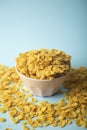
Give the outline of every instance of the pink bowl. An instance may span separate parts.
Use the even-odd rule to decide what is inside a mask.
[[[22,74],[16,69],[17,72],[20,78],[23,82],[31,94],[32,92],[33,95],[37,95],[42,97],[45,96],[50,96],[56,93],[56,91],[57,93],[59,89],[62,85],[68,76],[68,74],[65,75],[58,78],[57,78],[50,80],[42,80],[34,79],[27,77],[26,76]]]

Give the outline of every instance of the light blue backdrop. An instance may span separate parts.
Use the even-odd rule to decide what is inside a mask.
[[[31,49],[46,48],[55,48],[64,51],[72,56],[72,66],[76,67],[83,66],[87,66],[87,0],[0,0],[0,63],[10,66],[16,65],[15,64],[14,58],[18,55],[18,53],[27,51]],[[21,130],[21,128],[20,124],[16,125],[13,125],[10,120],[8,116],[4,113],[5,118],[7,118],[7,123],[3,124],[0,124],[0,130],[4,130],[5,128],[10,126],[15,130]],[[78,127],[77,128],[75,124],[64,127],[63,130],[83,130],[83,128],[82,127]],[[57,101],[62,97],[62,94],[60,98],[60,96],[56,96],[45,98],[46,99],[37,97],[40,100]],[[58,127],[56,128],[49,126],[50,127],[38,128],[36,129],[39,130],[53,130],[53,129],[57,130],[61,130],[63,129]],[[1,117],[3,115],[1,114],[0,114]]]
[[[73,66],[77,67],[82,65],[87,66],[87,14],[87,0],[0,0],[0,63],[2,63],[8,65],[14,65],[14,58],[19,54],[17,53],[27,51],[31,49],[46,48],[54,48],[59,49],[64,51],[72,56],[72,66]]]

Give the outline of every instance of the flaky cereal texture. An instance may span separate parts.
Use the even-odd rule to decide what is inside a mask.
[[[72,121],[76,121],[75,122],[77,126],[82,126],[83,128],[87,128],[87,68],[83,67],[78,68],[76,69],[72,69],[70,75],[70,76],[66,81],[64,85],[65,87],[68,91],[65,93],[66,97],[58,102],[49,103],[48,101],[39,101],[31,94],[30,94],[23,88],[22,83],[17,74],[14,67],[12,68],[7,67],[2,65],[0,65],[0,113],[4,113],[7,112],[9,117],[11,118],[11,120],[14,124],[18,123],[22,123],[20,124],[23,125],[23,130],[31,130],[36,128],[37,127],[42,127],[51,125],[54,127],[64,127],[65,125],[72,124]],[[0,117],[0,123],[5,123],[6,119],[2,117]],[[10,128],[6,128],[6,130],[10,130]]]
[[[55,49],[43,49],[45,48],[37,50],[32,50],[24,53],[20,53],[18,57],[16,59],[16,64],[17,64],[16,66],[19,72],[23,74],[28,77],[38,79],[53,79],[61,76],[67,73],[68,71],[69,73],[70,67],[70,61],[71,57],[63,52],[64,51],[60,51]]]

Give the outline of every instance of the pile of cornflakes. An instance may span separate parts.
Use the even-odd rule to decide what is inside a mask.
[[[8,113],[8,115],[11,119],[13,123],[21,123],[19,124],[23,125],[23,130],[32,130],[36,128],[37,127],[42,127],[46,126],[51,125],[54,127],[64,127],[64,126],[72,123],[72,121],[75,121],[77,126],[82,126],[83,128],[87,128],[87,68],[83,67],[81,67],[77,69],[72,69],[69,77],[64,84],[64,85],[67,90],[67,91],[65,94],[66,96],[58,102],[52,103],[47,102],[49,101],[38,101],[32,94],[28,93],[26,89],[24,88],[23,87],[22,83],[17,74],[14,67],[13,68],[9,68],[5,66],[1,65],[0,66],[0,113]],[[6,119],[2,117],[0,117],[0,122],[6,122]],[[12,130],[11,128],[7,128],[4,130]]]
[[[37,50],[33,50],[23,53],[19,54],[19,56],[20,57],[16,58],[17,67],[18,71],[28,77],[38,79],[53,79],[61,76],[67,74],[65,73],[69,72],[70,68],[70,61],[71,57],[63,52],[64,51],[60,51],[55,49],[48,50],[50,49],[43,49],[45,48]]]

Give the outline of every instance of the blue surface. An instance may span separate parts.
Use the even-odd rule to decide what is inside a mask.
[[[8,116],[7,114],[0,114],[1,118],[3,116],[4,117],[8,120],[7,121],[6,123],[0,123],[0,130],[4,130],[7,126],[8,127],[12,128],[12,130],[22,130],[22,125],[18,123],[17,125],[16,123],[16,125],[12,123],[12,122]],[[63,128],[57,127],[47,126],[49,127],[40,127],[34,129],[36,130],[50,130],[48,129],[53,130],[85,130],[85,128],[79,127],[78,128],[74,122],[73,123],[73,124],[68,125]],[[46,97],[42,98],[42,97],[35,96],[39,101],[46,100],[52,103],[53,102],[57,102],[62,98],[65,96],[62,94],[57,95],[59,94],[57,94],[55,95],[50,97]]]
[[[77,127],[75,123],[73,121],[73,124],[68,125],[63,128],[57,127],[48,126],[46,127],[40,127],[34,129],[36,130],[50,130],[48,129],[53,130],[86,130],[86,129],[81,127]],[[10,119],[7,114],[0,114],[0,116],[2,116],[6,118],[7,120],[7,122],[5,123],[0,123],[0,130],[4,130],[7,126],[8,127],[12,128],[12,130],[22,130],[22,125],[18,123],[18,124],[15,125],[15,123],[14,125]],[[62,94],[57,95],[59,94],[57,94],[55,95],[50,97],[46,97],[42,98],[42,97],[35,96],[39,101],[43,101],[41,100],[45,101],[43,100],[48,101],[52,103],[53,102],[57,102],[62,98],[65,96]]]
[[[87,0],[13,0],[0,0],[0,63],[10,66],[14,66],[15,64],[14,58],[18,55],[18,53],[27,51],[32,49],[45,48],[55,48],[64,51],[72,56],[72,66],[74,67],[85,66],[87,67],[87,18]],[[55,127],[56,128],[49,126],[50,127],[38,128],[35,130],[41,130],[39,129],[46,130],[54,130],[52,129],[58,130],[62,130],[60,129],[67,130],[83,130],[83,128],[81,127],[77,127],[74,123],[71,125],[69,125],[63,128]],[[14,125],[6,114],[5,114],[1,116],[5,116],[8,120],[7,123],[0,123],[0,130],[4,130],[5,127],[10,126],[15,130],[21,130],[21,126],[20,124],[16,125]],[[55,96],[57,95],[47,98],[42,98],[38,97],[39,100],[47,100],[52,102],[55,101],[55,102],[59,100],[59,99],[63,97],[63,95],[59,96],[60,95]]]

